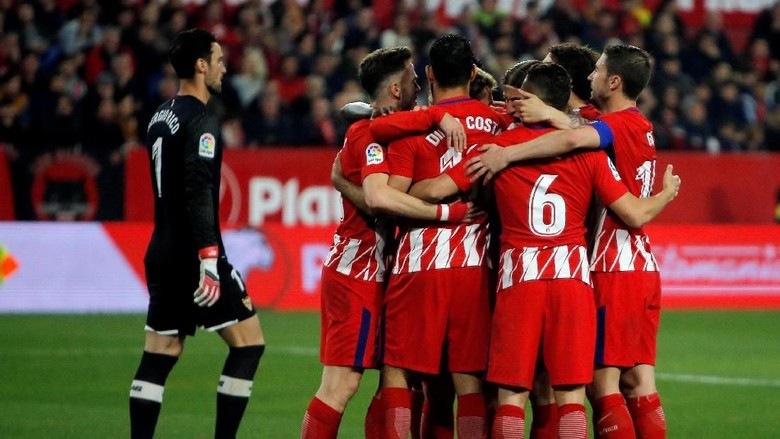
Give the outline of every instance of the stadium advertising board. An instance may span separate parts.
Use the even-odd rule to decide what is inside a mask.
[[[330,184],[330,171],[336,152],[335,148],[271,148],[252,150],[226,150],[223,159],[220,211],[222,222],[260,227],[275,223],[287,226],[336,226],[342,215],[340,197]],[[671,162],[684,181],[680,195],[654,222],[665,224],[698,223],[739,223],[768,224],[774,222],[774,213],[780,189],[780,154],[729,154],[711,155],[698,152],[660,152],[656,169],[664,169]],[[129,221],[153,221],[153,202],[148,161],[145,149],[135,149],[129,154],[126,168],[125,199],[125,218]],[[661,184],[660,175],[656,175],[656,188]]]
[[[0,243],[17,264],[16,268],[0,285],[0,312],[140,312],[146,310],[147,298],[143,269],[143,257],[152,229],[151,223],[68,223],[0,222]],[[652,243],[661,269],[665,308],[780,308],[780,226],[658,225],[650,228]],[[319,294],[322,262],[328,253],[333,231],[333,226],[287,226],[277,223],[267,223],[261,227],[225,228],[224,239],[229,259],[243,275],[253,301],[258,307],[282,310],[318,310]]]

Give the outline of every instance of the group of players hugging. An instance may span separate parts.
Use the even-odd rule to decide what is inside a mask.
[[[602,54],[570,43],[553,46],[544,61],[527,60],[510,67],[502,79],[505,102],[492,102],[490,91],[497,82],[475,66],[470,41],[452,33],[439,38],[431,45],[426,73],[432,106],[415,109],[419,88],[409,48],[400,47],[375,50],[360,63],[359,78],[372,103],[363,119],[359,106],[345,107],[345,114],[355,118],[333,167],[332,180],[343,196],[344,214],[322,272],[321,384],[303,416],[301,438],[336,438],[345,407],[356,392],[365,369],[380,369],[380,385],[365,416],[365,437],[374,438],[478,438],[524,438],[526,405],[530,398],[533,419],[531,438],[587,438],[586,399],[590,400],[594,435],[599,438],[663,438],[667,427],[655,384],[654,369],[661,294],[658,267],[642,225],[654,218],[678,194],[680,179],[666,166],[662,189],[653,195],[656,160],[652,125],[637,109],[636,100],[650,79],[652,58],[641,48],[620,44],[607,47]]]

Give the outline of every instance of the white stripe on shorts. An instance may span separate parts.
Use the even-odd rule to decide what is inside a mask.
[[[180,334],[178,329],[166,330],[159,331],[155,329],[148,325],[145,325],[144,330],[147,332],[153,332],[162,335],[176,335]]]

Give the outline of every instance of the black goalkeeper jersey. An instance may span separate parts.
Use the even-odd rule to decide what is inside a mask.
[[[198,267],[197,251],[201,248],[218,245],[223,259],[224,254],[219,225],[219,191],[222,151],[218,144],[218,121],[204,103],[192,96],[177,96],[158,107],[148,125],[146,144],[149,156],[153,193],[155,199],[154,229],[145,260],[147,266],[166,267]]]

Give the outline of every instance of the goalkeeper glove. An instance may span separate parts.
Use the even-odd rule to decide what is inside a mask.
[[[220,284],[217,266],[219,251],[217,246],[202,248],[198,253],[200,261],[200,272],[199,285],[197,289],[194,293],[194,302],[201,307],[210,307],[220,298]]]

